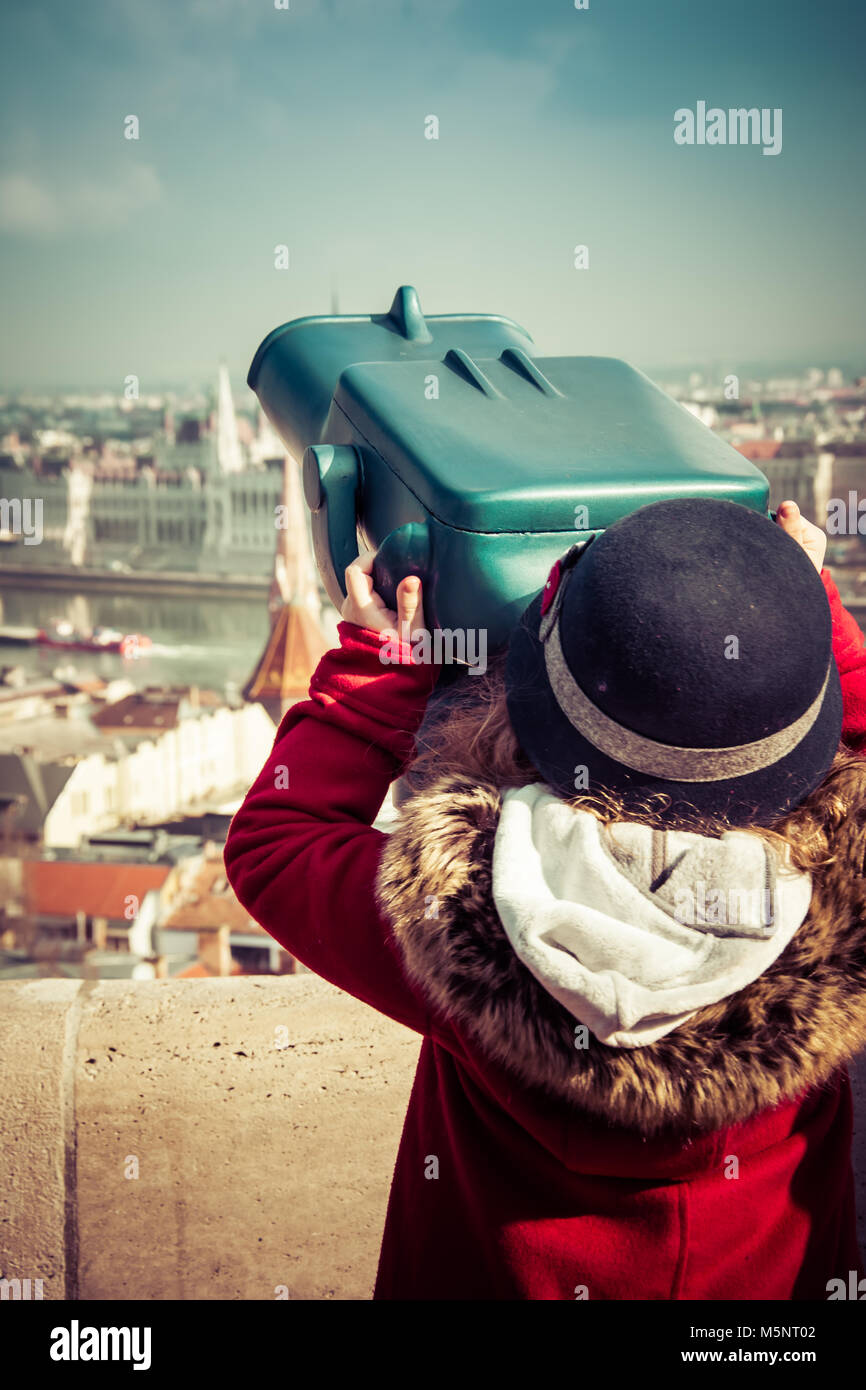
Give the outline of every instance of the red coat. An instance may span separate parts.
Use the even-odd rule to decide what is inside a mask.
[[[556,1051],[561,1011],[503,946],[482,867],[496,808],[463,785],[429,803],[409,801],[392,837],[371,827],[389,787],[408,760],[438,670],[429,666],[382,666],[379,635],[342,622],[340,648],[325,655],[311,681],[310,698],[287,711],[269,759],[232,823],[225,850],[227,875],[240,901],[273,937],[316,973],[424,1037],[389,1198],[375,1297],[393,1299],[826,1299],[828,1279],[864,1273],[856,1243],[851,1150],[852,1107],[845,1062],[866,1039],[866,916],[859,899],[847,905],[843,932],[839,904],[854,871],[832,882],[814,928],[801,927],[775,974],[661,1041],[640,1049],[597,1049],[586,1059]],[[866,752],[866,656],[861,635],[825,570],[845,707],[844,739],[854,750]],[[704,1121],[685,1130],[674,1123],[676,1106]],[[573,1073],[585,1065],[590,1082],[578,1097]],[[440,883],[429,863],[442,863]]]

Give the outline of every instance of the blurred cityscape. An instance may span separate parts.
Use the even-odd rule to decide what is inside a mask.
[[[153,978],[278,973],[300,968],[241,908],[224,878],[222,851],[230,817],[263,764],[282,713],[304,694],[320,655],[335,641],[337,617],[315,572],[298,465],[289,460],[257,407],[236,409],[227,372],[221,368],[213,392],[118,401],[114,396],[0,399],[0,977]]]
[[[305,692],[320,654],[335,642],[337,617],[315,570],[299,472],[249,393],[237,404],[224,367],[210,390],[118,399],[117,395],[0,396],[0,979],[54,976],[139,979],[289,972],[301,968],[248,917],[226,882],[221,852],[231,815],[266,758],[282,713]],[[866,476],[866,377],[815,368],[793,377],[659,379],[660,386],[768,475],[771,507],[788,497],[828,532],[828,561],[846,604],[862,624],[866,609],[866,516],[859,514]],[[377,824],[386,827],[395,812],[388,802]]]

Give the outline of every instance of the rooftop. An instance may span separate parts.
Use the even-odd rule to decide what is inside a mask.
[[[101,708],[92,717],[92,722],[99,730],[134,731],[161,731],[177,728],[184,714],[193,713],[206,709],[211,711],[226,704],[223,697],[213,691],[202,690],[195,686],[182,686],[162,687],[149,686]]]
[[[164,911],[160,919],[160,929],[206,931],[225,925],[233,932],[248,935],[260,935],[266,945],[271,939],[238,901],[226,877],[222,856],[212,857],[202,855],[185,860],[175,868],[163,894]]]
[[[138,905],[149,890],[161,888],[171,871],[171,864],[146,864],[138,862],[78,862],[73,860],[51,861],[24,859],[22,863],[22,885],[24,897],[24,910],[31,915],[52,916],[68,919],[81,910],[89,916],[131,921],[127,914],[132,900]]]
[[[71,713],[69,718],[59,718],[54,714],[42,714],[0,722],[0,755],[32,754],[40,764],[69,760],[72,764],[91,753],[98,752],[111,756],[112,746],[84,713]],[[117,751],[125,755],[125,750],[121,744]]]

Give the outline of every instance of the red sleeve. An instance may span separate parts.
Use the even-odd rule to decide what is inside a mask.
[[[338,625],[341,646],[325,654],[312,678],[308,699],[290,708],[280,724],[270,756],[231,823],[225,848],[226,874],[239,900],[268,933],[314,972],[415,1031],[428,1032],[428,1009],[417,989],[407,981],[391,930],[376,908],[374,882],[386,835],[371,827],[391,784],[412,757],[415,735],[440,669],[435,664],[381,664],[381,635],[344,621]]]
[[[823,568],[821,575],[829,600],[832,618],[833,652],[839,673],[843,698],[843,714],[842,737],[845,744],[854,752],[866,755],[866,639],[852,616],[843,606],[836,586],[828,570]]]

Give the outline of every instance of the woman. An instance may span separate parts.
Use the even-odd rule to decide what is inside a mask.
[[[389,1199],[375,1297],[394,1299],[825,1299],[863,1270],[854,1229],[849,1062],[866,1040],[866,762],[866,652],[823,564],[824,537],[785,503],[777,525],[735,503],[683,498],[644,507],[557,562],[511,638],[507,654],[432,711],[414,745],[439,670],[412,660],[412,636],[425,628],[419,581],[402,581],[396,615],[373,592],[369,554],[349,567],[338,649],[322,658],[305,701],[286,713],[267,764],[233,820],[226,847],[226,871],[240,901],[273,936],[312,970],[424,1036]],[[370,828],[390,784],[404,772],[412,793],[391,836]],[[400,664],[381,660],[396,623],[403,641]]]

